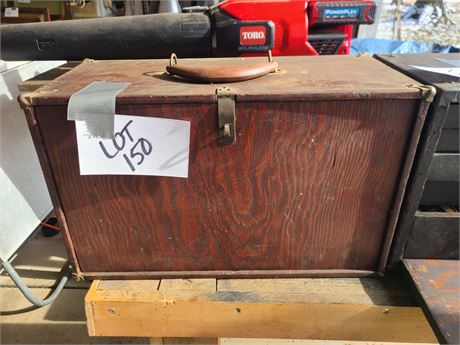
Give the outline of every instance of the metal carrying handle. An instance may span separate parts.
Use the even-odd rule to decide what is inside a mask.
[[[177,55],[172,52],[170,59],[170,65],[165,67],[168,73],[185,78],[200,82],[220,83],[244,81],[260,77],[277,70],[278,64],[273,61],[271,51],[268,51],[268,62],[239,66],[203,66],[179,65]]]

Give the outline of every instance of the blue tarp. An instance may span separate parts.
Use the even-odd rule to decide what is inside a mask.
[[[355,54],[367,53],[371,55],[376,54],[402,54],[425,53],[442,53],[459,52],[460,50],[453,46],[442,46],[438,44],[419,41],[406,41],[382,39],[370,38],[357,38],[352,40],[351,45],[350,54],[354,55]]]

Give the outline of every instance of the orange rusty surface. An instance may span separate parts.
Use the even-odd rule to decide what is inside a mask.
[[[456,260],[432,260],[410,259],[404,259],[403,262],[420,296],[425,313],[441,343],[456,344],[460,343],[459,331],[460,325],[460,261]]]

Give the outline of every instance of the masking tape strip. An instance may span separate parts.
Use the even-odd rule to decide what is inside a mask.
[[[91,136],[106,139],[112,139],[114,136],[114,117],[115,113],[116,97],[119,92],[131,83],[129,82],[115,82],[95,81],[72,95],[69,100],[67,112],[67,120],[82,121],[86,122],[87,131]]]

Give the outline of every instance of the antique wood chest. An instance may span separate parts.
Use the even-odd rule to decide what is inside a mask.
[[[402,257],[417,259],[459,259],[459,237],[460,215],[458,211],[459,203],[459,173],[460,165],[459,142],[459,126],[460,112],[459,108],[460,94],[460,79],[454,75],[435,73],[436,68],[447,69],[454,67],[460,60],[460,53],[453,54],[422,54],[384,55],[376,56],[379,60],[424,84],[431,85],[436,88],[436,96],[429,109],[422,133],[406,193],[404,198],[392,248],[389,263],[391,267],[400,262]]]
[[[422,85],[371,57],[328,56],[324,57],[277,57],[279,68],[274,72],[253,80],[225,84],[197,83],[171,76],[165,72],[166,60],[118,61],[87,61],[33,93],[20,97],[33,136],[76,275],[89,278],[119,278],[229,276],[361,276],[384,271],[404,191],[428,105],[433,95],[433,89]],[[94,81],[131,82],[116,98],[116,114],[190,121],[188,177],[143,176],[107,174],[80,175],[75,122],[67,120],[67,106],[71,96]],[[264,57],[239,59],[207,59],[178,61],[193,66],[244,66],[264,61]],[[235,142],[221,142],[222,129],[218,125],[222,109],[233,108]],[[220,91],[225,90],[227,107],[222,107]]]

